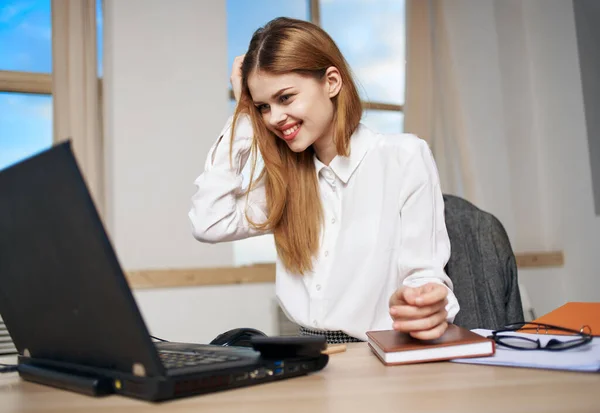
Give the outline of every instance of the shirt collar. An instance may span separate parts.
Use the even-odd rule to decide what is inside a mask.
[[[348,157],[337,155],[330,163],[329,168],[336,174],[338,178],[346,184],[359,165],[373,143],[374,143],[373,134],[370,130],[360,123],[358,127],[353,134],[350,141],[350,154]],[[314,159],[317,176],[323,168],[327,168],[327,166],[317,159],[315,154]]]

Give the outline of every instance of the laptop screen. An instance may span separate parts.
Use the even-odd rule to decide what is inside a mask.
[[[134,364],[142,365],[147,375],[159,375],[163,370],[142,318],[78,167],[69,142],[65,142],[0,172],[0,312],[19,352],[30,354],[33,358],[80,364],[131,372]]]

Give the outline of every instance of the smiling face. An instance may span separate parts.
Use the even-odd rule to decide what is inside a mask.
[[[267,128],[279,138],[285,141],[290,149],[295,152],[302,152],[312,145],[319,146],[329,146],[333,141],[333,122],[335,109],[332,99],[339,91],[341,84],[339,73],[336,68],[330,66],[321,80],[312,76],[293,73],[275,75],[259,71],[251,73],[248,79],[248,87],[254,104],[257,108]]]

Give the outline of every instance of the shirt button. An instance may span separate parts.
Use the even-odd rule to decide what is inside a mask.
[[[315,327],[318,327],[319,325],[317,321],[318,320],[313,320],[313,323]]]
[[[319,291],[321,290],[321,285],[319,284],[316,285],[316,290]]]
[[[327,251],[326,252],[325,250],[324,255],[326,258],[329,254],[329,252]]]
[[[336,220],[335,218],[332,218],[331,221],[332,224],[335,224]]]

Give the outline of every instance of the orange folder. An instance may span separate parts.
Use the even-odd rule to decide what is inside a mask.
[[[567,328],[579,331],[584,326],[589,326],[592,336],[600,336],[600,302],[568,302],[562,306],[534,320],[533,322],[544,323]],[[556,331],[550,331],[547,333],[556,334],[569,334]],[[586,329],[585,331],[590,331]]]

